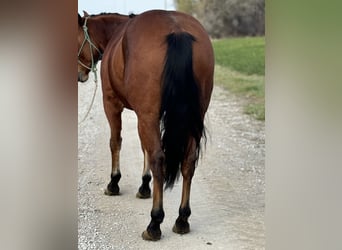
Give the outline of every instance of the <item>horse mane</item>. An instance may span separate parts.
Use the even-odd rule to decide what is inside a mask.
[[[121,14],[117,13],[106,12],[102,12],[98,14],[93,14],[89,16],[93,17],[100,16],[106,15],[104,16],[114,15],[124,17],[134,18],[134,17],[138,15],[135,15],[137,14],[131,13],[128,15]]]

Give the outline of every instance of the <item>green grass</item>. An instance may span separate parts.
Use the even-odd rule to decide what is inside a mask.
[[[232,38],[217,40],[213,41],[215,56],[216,63],[224,66],[229,67],[239,72],[249,75],[255,74],[260,75],[265,75],[265,64],[264,55],[265,41],[264,37],[247,37],[245,38]]]
[[[217,40],[213,41],[213,45],[215,53],[216,66],[215,69],[215,83],[222,86],[231,92],[244,97],[247,101],[244,111],[259,120],[265,120],[264,89],[264,75],[265,71],[264,54],[264,50],[265,42],[264,37],[254,37],[252,38],[236,38]]]

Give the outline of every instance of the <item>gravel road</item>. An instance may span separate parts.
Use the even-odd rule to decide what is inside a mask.
[[[143,165],[143,157],[137,132],[137,120],[134,111],[124,110],[122,118],[123,122],[121,160],[121,177],[120,185],[122,196],[104,196],[103,191],[110,179],[110,171],[109,129],[102,106],[101,82],[100,81],[94,104],[87,119],[78,126],[78,169],[79,173],[78,184],[78,231],[79,249],[192,249],[223,249],[227,250],[250,249],[265,249],[265,225],[264,221],[265,203],[265,139],[264,122],[257,121],[242,113],[243,101],[219,87],[215,86],[205,123],[208,130],[208,140],[206,148],[196,170],[192,185],[191,200],[192,215],[189,220],[191,229],[189,234],[179,235],[172,232],[172,227],[177,216],[181,193],[181,180],[176,184],[172,191],[166,191],[164,197],[165,218],[161,225],[162,237],[159,242],[147,242],[141,239],[141,234],[150,221],[151,199],[143,200],[134,197],[141,182],[141,176]],[[79,121],[83,118],[89,106],[95,85],[91,75],[87,83],[79,84]]]

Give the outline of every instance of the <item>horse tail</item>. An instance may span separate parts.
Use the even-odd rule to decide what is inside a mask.
[[[180,167],[184,160],[190,145],[190,139],[193,138],[196,144],[196,164],[200,150],[200,143],[202,136],[205,136],[202,111],[200,99],[200,89],[196,81],[193,70],[192,51],[192,45],[196,40],[193,36],[188,33],[182,32],[180,33],[171,33],[166,37],[167,45],[167,50],[163,75],[163,80],[161,106],[160,115],[162,127],[161,126],[162,138],[162,148],[165,154],[165,189],[173,187],[175,180],[179,178]]]

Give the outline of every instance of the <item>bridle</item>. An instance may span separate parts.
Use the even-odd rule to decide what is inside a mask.
[[[99,59],[97,60],[101,60],[102,56],[102,55],[101,51],[97,48],[91,40],[88,32],[87,23],[89,16],[85,18],[85,21],[83,25],[84,37],[84,39],[80,48],[78,52],[78,63],[82,66],[90,70],[94,73],[95,78],[95,82],[97,82],[97,70],[96,66],[97,62],[94,61],[93,50],[93,48],[98,51],[99,55]],[[91,56],[91,67],[87,66],[87,65],[80,61],[79,57],[83,48],[84,47],[86,42],[88,42]]]

